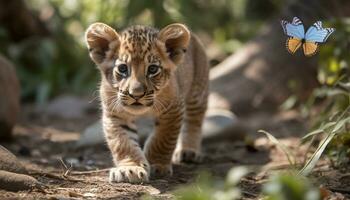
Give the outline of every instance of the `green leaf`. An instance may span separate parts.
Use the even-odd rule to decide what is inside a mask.
[[[287,158],[289,163],[294,166],[295,166],[296,162],[295,163],[295,158],[292,154],[290,149],[286,146],[279,142],[274,136],[267,132],[263,130],[260,130],[257,132],[265,134],[272,143],[276,145],[279,149],[283,151]]]
[[[330,142],[338,132],[341,128],[344,128],[346,123],[350,121],[350,117],[349,117],[342,119],[344,116],[348,111],[350,107],[347,107],[342,113],[338,119],[334,127],[331,131],[320,143],[317,149],[316,150],[304,166],[299,172],[299,174],[306,176],[309,174],[316,165],[322,154]]]
[[[325,132],[325,130],[335,125],[337,123],[335,122],[330,122],[328,123],[327,123],[319,128],[320,129],[317,129],[305,135],[302,139],[303,140],[304,140],[314,135]]]
[[[316,165],[319,159],[327,146],[332,139],[335,135],[334,133],[330,133],[332,134],[328,134],[326,138],[323,139],[320,143],[320,144],[316,150],[304,166],[299,172],[299,174],[306,176],[309,174]]]
[[[267,183],[263,185],[263,192],[266,196],[265,200],[282,200],[280,199],[287,200],[320,200],[320,195],[319,190],[311,185],[309,181],[304,177],[299,176],[293,173],[291,174],[276,174],[271,177]]]
[[[338,132],[341,128],[345,128],[345,124],[349,122],[350,122],[350,117],[347,117],[347,118],[340,120],[336,125],[332,131],[332,133],[334,133]]]

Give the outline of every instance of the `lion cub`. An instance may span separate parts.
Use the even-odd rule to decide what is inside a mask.
[[[176,163],[183,162],[196,162],[200,159],[201,127],[207,104],[208,88],[208,65],[206,56],[203,48],[197,37],[192,34],[184,24],[171,24],[160,30],[143,26],[133,26],[119,33],[104,23],[94,23],[87,29],[85,37],[91,58],[97,65],[101,73],[100,95],[103,113],[102,118],[103,128],[107,142],[112,154],[115,167],[110,170],[109,182],[148,182],[150,174],[163,176],[172,174],[171,160]],[[143,152],[138,142],[137,127],[135,127],[134,120],[145,115],[152,115],[155,119],[155,132],[147,139]]]

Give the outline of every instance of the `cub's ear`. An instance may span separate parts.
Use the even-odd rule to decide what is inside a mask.
[[[165,47],[169,57],[172,61],[176,64],[180,62],[183,56],[186,51],[190,41],[191,35],[190,31],[188,29],[185,25],[178,23],[168,25],[159,32],[158,39],[165,44]]]
[[[91,59],[97,64],[98,64],[102,63],[105,59],[109,59],[113,57],[117,48],[119,47],[119,35],[114,29],[107,25],[103,23],[95,23],[91,25],[90,25],[86,31],[85,35],[85,39],[87,46],[89,49]]]

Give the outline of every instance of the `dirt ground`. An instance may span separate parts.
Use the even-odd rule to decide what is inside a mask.
[[[233,131],[229,139],[208,141],[204,141],[203,150],[205,157],[204,162],[199,165],[174,165],[174,177],[152,180],[148,184],[136,185],[125,183],[109,184],[107,180],[108,168],[112,167],[111,155],[105,145],[79,149],[75,148],[74,143],[86,126],[98,119],[98,112],[93,112],[82,119],[68,120],[53,118],[33,112],[26,107],[20,123],[15,129],[15,139],[10,143],[1,144],[17,155],[24,163],[30,174],[48,187],[42,190],[25,191],[15,193],[0,190],[0,199],[124,199],[140,199],[144,194],[149,194],[157,199],[172,199],[171,192],[178,187],[192,182],[200,171],[209,171],[216,177],[224,177],[230,168],[240,165],[249,166],[254,172],[242,179],[240,185],[244,199],[261,199],[261,185],[266,182],[268,175],[277,170],[289,169],[286,157],[264,137],[254,131],[247,132],[245,138],[236,137]],[[253,116],[245,116],[240,120],[253,130],[259,128],[264,129],[274,134],[286,145],[295,150],[297,158],[304,159],[307,147],[299,145],[298,136],[305,134],[305,125],[297,112],[283,112],[274,114],[262,113],[257,113]],[[350,174],[332,168],[327,160],[322,160],[312,175],[317,184],[330,191],[328,199],[345,199],[350,198]]]

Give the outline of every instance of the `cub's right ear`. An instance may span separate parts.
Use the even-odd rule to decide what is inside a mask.
[[[111,59],[116,53],[116,51],[119,46],[119,35],[114,29],[107,25],[103,23],[95,23],[91,25],[90,25],[86,31],[85,35],[85,39],[87,46],[89,50],[91,59],[97,64],[103,63],[102,62],[106,59]]]

